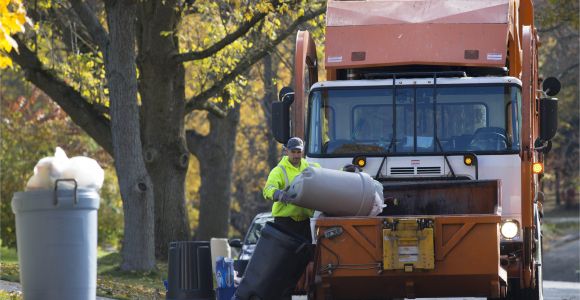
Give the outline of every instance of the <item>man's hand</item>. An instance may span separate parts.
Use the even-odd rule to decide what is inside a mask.
[[[284,203],[289,203],[291,199],[290,198],[287,194],[286,191],[281,190],[277,190],[274,192],[273,199],[274,201],[278,201]]]

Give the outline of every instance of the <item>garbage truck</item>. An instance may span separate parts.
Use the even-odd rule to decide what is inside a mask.
[[[339,1],[329,0],[327,4],[324,59],[326,81],[318,81],[318,59],[314,39],[307,31],[298,31],[295,52],[294,89],[282,88],[279,101],[272,104],[272,130],[277,141],[284,144],[292,135],[304,138],[306,159],[336,171],[348,164],[356,165],[383,185],[385,207],[378,216],[322,216],[315,220],[316,249],[309,272],[309,299],[373,299],[439,297],[486,297],[490,299],[542,299],[542,206],[544,198],[539,186],[543,171],[543,162],[557,128],[557,94],[561,86],[556,78],[542,79],[538,72],[539,35],[534,23],[534,8],[531,0],[405,0]],[[336,190],[350,187],[337,185]]]

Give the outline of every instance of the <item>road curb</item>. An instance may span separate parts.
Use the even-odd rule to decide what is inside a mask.
[[[551,248],[555,248],[563,245],[580,239],[580,233],[573,233],[575,234],[570,234],[565,236],[561,239],[554,243],[552,247],[551,245]]]

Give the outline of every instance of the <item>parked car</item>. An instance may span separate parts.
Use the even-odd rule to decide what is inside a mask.
[[[243,240],[243,242],[239,239],[233,239],[229,241],[229,246],[236,248],[241,249],[238,258],[234,263],[234,268],[237,274],[235,279],[238,284],[240,279],[242,277],[246,267],[254,252],[256,246],[261,235],[262,230],[266,224],[266,222],[273,221],[274,217],[272,215],[270,211],[265,213],[260,213],[255,216]]]

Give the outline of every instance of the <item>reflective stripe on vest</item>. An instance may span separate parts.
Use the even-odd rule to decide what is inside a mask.
[[[277,167],[280,167],[283,173],[285,182],[285,186],[284,189],[289,187],[289,181],[288,177],[287,172],[284,166],[280,165]]]

